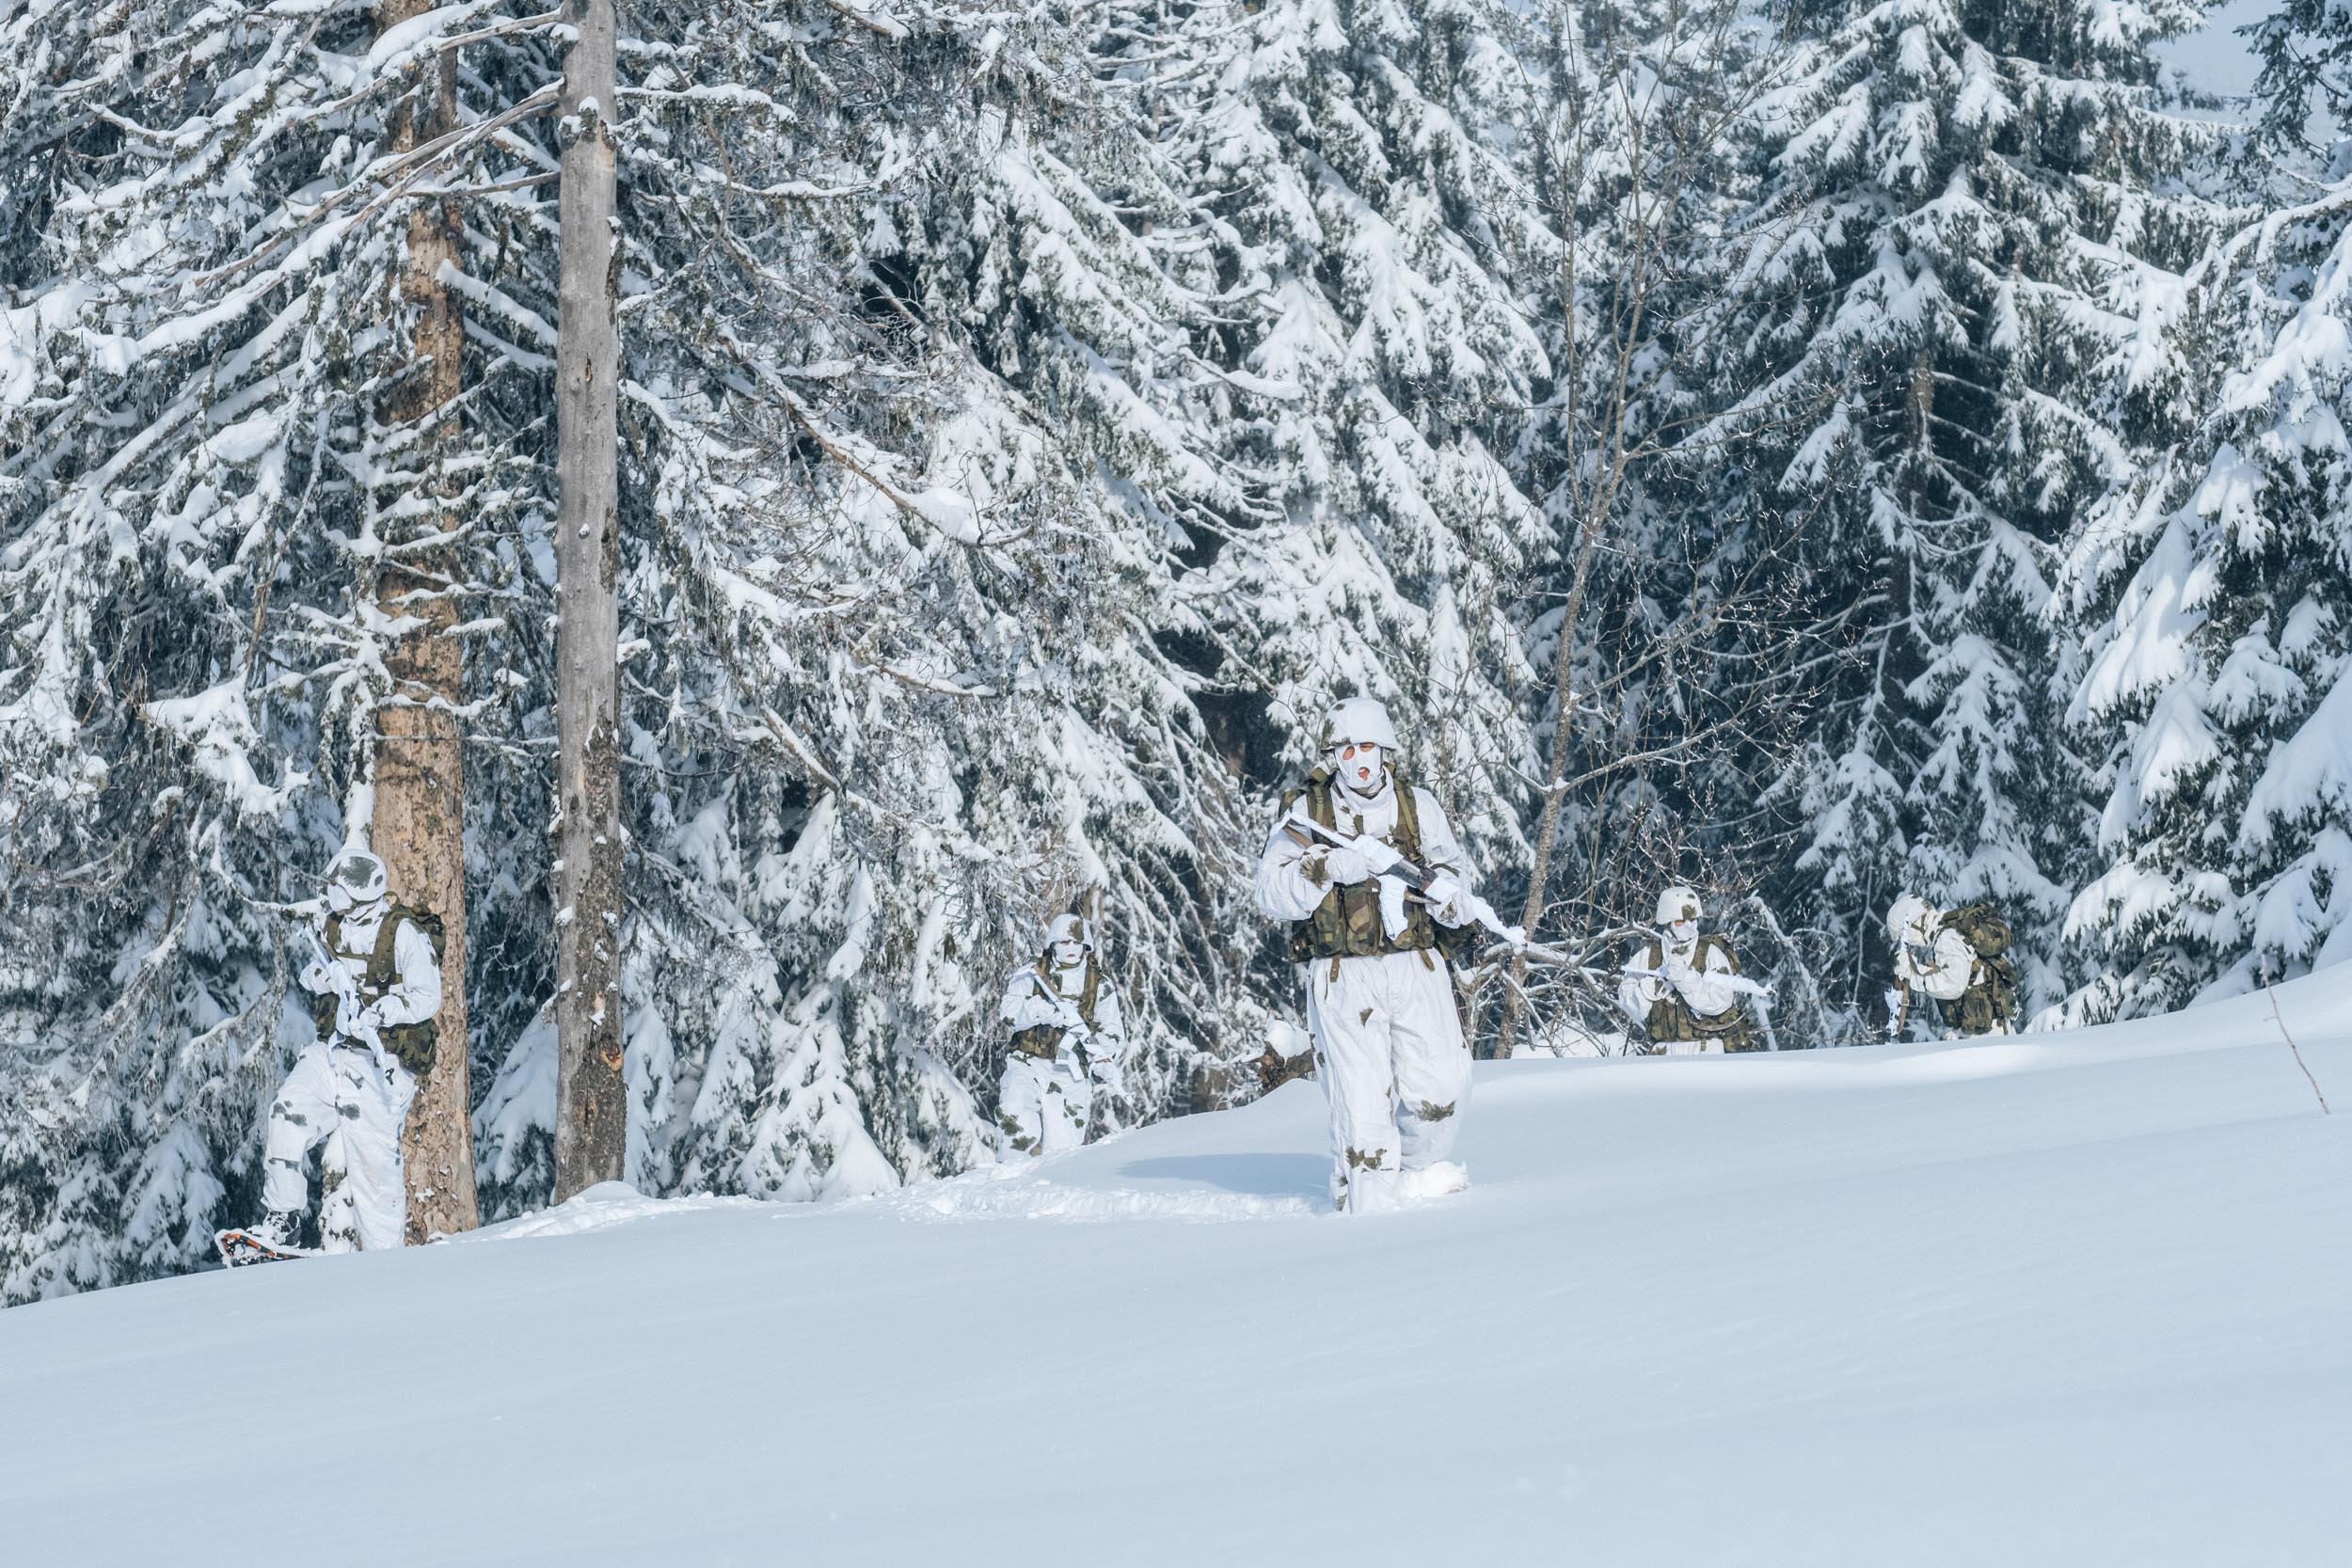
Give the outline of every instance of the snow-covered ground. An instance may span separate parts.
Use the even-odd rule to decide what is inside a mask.
[[[1247,1110],[1160,1125],[1063,1158],[829,1208],[640,1199],[613,1189],[453,1245],[179,1279],[0,1312],[0,1561],[63,1564],[1130,1564],[2021,1565],[2338,1564],[2352,1549],[2352,966],[2279,990],[2276,1001],[2339,1114],[2324,1118],[2264,996],[2160,1021],[1963,1049],[1888,1049],[1724,1060],[1543,1061],[1482,1067],[1462,1145],[1475,1189],[1427,1210],[1355,1221],[1323,1215],[1320,1091],[1298,1084]]]

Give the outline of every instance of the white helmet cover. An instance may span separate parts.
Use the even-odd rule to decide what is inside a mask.
[[[1697,921],[1703,917],[1703,904],[1697,893],[1687,885],[1676,884],[1665,888],[1660,895],[1656,909],[1656,925],[1666,927],[1682,920]]]
[[[1090,951],[1094,946],[1093,936],[1088,922],[1076,913],[1065,913],[1056,917],[1048,926],[1045,946],[1048,951],[1057,944],[1065,941],[1077,941]]]
[[[1908,940],[1928,941],[1931,936],[1930,925],[1935,914],[1934,909],[1925,900],[1914,895],[1906,894],[1894,901],[1887,913],[1887,927],[1890,939],[1898,947]]]
[[[1370,697],[1353,697],[1335,705],[1326,714],[1322,744],[1327,751],[1354,742],[1370,742],[1392,752],[1401,749],[1397,736],[1384,706]]]
[[[372,903],[385,896],[388,887],[388,875],[383,863],[369,851],[354,847],[340,853],[328,871],[326,893],[328,907],[339,913],[349,909]]]

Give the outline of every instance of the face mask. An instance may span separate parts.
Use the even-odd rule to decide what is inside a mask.
[[[1054,955],[1057,965],[1064,969],[1074,968],[1080,963],[1084,951],[1083,944],[1075,941],[1065,941],[1054,944]]]
[[[1334,750],[1337,776],[1345,786],[1359,796],[1370,796],[1377,793],[1384,779],[1383,761],[1379,745],[1368,742],[1350,742]]]
[[[1668,928],[1673,943],[1678,946],[1687,945],[1695,940],[1698,933],[1698,922],[1692,920],[1682,920],[1672,923]]]

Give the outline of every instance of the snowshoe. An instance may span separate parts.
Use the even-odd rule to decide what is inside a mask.
[[[312,1251],[272,1237],[264,1225],[250,1228],[226,1228],[215,1233],[215,1245],[225,1265],[232,1268],[256,1263],[287,1260],[313,1256]]]

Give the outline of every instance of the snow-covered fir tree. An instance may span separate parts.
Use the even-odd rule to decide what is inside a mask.
[[[1925,0],[1859,4],[1790,5],[1787,84],[1761,107],[1754,207],[1730,261],[1720,372],[1758,409],[1830,391],[1823,415],[1760,438],[1752,457],[1804,518],[1789,564],[1817,595],[1819,626],[1846,649],[1844,673],[1787,788],[1811,839],[1772,898],[1847,969],[1833,987],[1855,1030],[1883,960],[1878,916],[1907,887],[1943,904],[1991,896],[2017,927],[2031,1003],[2048,1004],[2064,989],[2053,959],[2089,820],[2087,767],[2066,743],[2059,655],[2048,630],[2054,550],[2075,516],[2129,477],[2133,457],[2113,434],[2124,371],[2152,307],[2194,258],[2204,211],[2173,180],[2196,135],[2157,103],[2149,45],[2188,23],[2184,4],[2115,10],[2062,0],[1985,8]]]
[[[2093,869],[2072,911],[2087,961],[2067,1016],[2093,1020],[2154,1012],[2280,979],[2352,953],[2352,472],[2344,426],[2352,401],[2352,184],[2312,179],[2300,139],[2313,109],[2352,107],[2352,17],[2334,7],[2288,5],[2265,24],[2265,127],[2281,153],[2279,204],[2222,242],[2192,275],[2138,398],[2152,436],[2166,444],[2137,484],[2088,522],[2068,561],[2073,621],[2087,648],[2072,717],[2102,749],[2104,792]]]
[[[1216,372],[1217,451],[1246,482],[1232,503],[1197,506],[1179,516],[1189,570],[1178,586],[1203,630],[1188,650],[1200,673],[1244,701],[1216,710],[1254,797],[1253,822],[1271,813],[1274,789],[1313,759],[1321,713],[1334,699],[1360,692],[1391,703],[1408,747],[1406,767],[1446,800],[1484,875],[1504,879],[1524,855],[1520,807],[1534,757],[1526,705],[1531,577],[1552,550],[1522,444],[1551,372],[1538,322],[1554,245],[1534,202],[1528,126],[1546,90],[1525,63],[1535,35],[1511,7],[1475,3],[1418,7],[1278,0],[1178,10],[1148,37],[1175,48],[1180,64],[1155,68],[1153,113],[1186,202],[1173,253],[1179,276],[1216,306],[1193,352]]]

